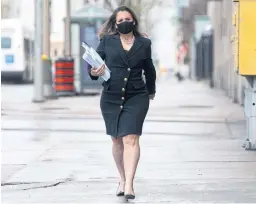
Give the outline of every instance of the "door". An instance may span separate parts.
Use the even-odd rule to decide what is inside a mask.
[[[99,92],[102,88],[101,83],[102,85],[103,80],[100,78],[96,81],[91,80],[90,75],[89,77],[88,70],[89,64],[85,61],[82,58],[82,57],[84,53],[84,49],[82,46],[80,49],[81,69],[80,75],[81,73],[80,81],[81,79],[81,91],[84,92],[92,92],[96,93]],[[99,40],[97,34],[97,27],[91,24],[86,24],[88,25],[80,25],[80,43],[85,42],[93,48],[96,49],[99,43]]]

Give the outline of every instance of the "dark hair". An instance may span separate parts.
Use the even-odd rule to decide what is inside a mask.
[[[134,20],[135,24],[133,32],[135,36],[142,36],[142,35],[139,30],[138,20],[135,13],[129,8],[126,6],[121,6],[116,9],[115,10],[109,18],[103,25],[101,30],[99,34],[100,39],[105,35],[114,35],[118,34],[115,24],[116,24],[116,19],[117,13],[121,11],[125,11],[129,12],[132,16],[133,20]]]

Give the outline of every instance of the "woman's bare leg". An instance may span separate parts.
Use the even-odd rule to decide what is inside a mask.
[[[124,165],[123,158],[124,147],[123,143],[122,138],[117,138],[112,137],[112,142],[113,140],[112,147],[112,151],[113,157],[115,161],[118,171],[120,175],[120,185],[118,190],[116,191],[120,192],[124,192],[125,180],[126,180],[125,177]]]
[[[140,152],[139,137],[136,135],[128,135],[124,137],[123,136],[124,152],[124,166],[126,179],[125,190],[125,194],[130,194],[134,195],[133,184],[133,182],[136,171],[140,156]]]

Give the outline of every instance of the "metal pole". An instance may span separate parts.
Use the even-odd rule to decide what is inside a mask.
[[[43,11],[44,15],[43,20],[43,34],[44,32],[43,39],[43,53],[49,57],[50,55],[50,0],[44,0],[43,3],[44,6],[42,7],[44,8]]]
[[[43,71],[41,55],[42,55],[42,13],[43,15],[42,8],[42,0],[35,0],[35,46],[34,51],[35,49],[35,62],[34,81],[34,97],[33,102],[37,103],[44,102],[43,89]]]
[[[66,0],[66,13],[65,30],[65,54],[67,57],[71,57],[71,27],[70,6],[70,0]]]
[[[244,106],[246,119],[247,129],[247,139],[244,145],[243,145],[246,150],[256,150],[256,76],[246,76],[247,81],[249,86],[248,87],[245,91],[245,99]]]
[[[43,7],[44,7],[43,11],[44,15],[43,22],[43,56],[42,54],[43,68],[44,85],[43,87],[44,91],[44,95],[45,99],[57,99],[53,86],[52,67],[52,62],[50,56],[50,14],[51,16],[50,8],[51,0],[44,0],[43,3]]]

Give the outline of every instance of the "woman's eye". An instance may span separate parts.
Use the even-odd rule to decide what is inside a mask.
[[[124,21],[133,21],[129,18],[124,18],[126,19],[122,19],[118,20],[118,23],[120,23]]]

